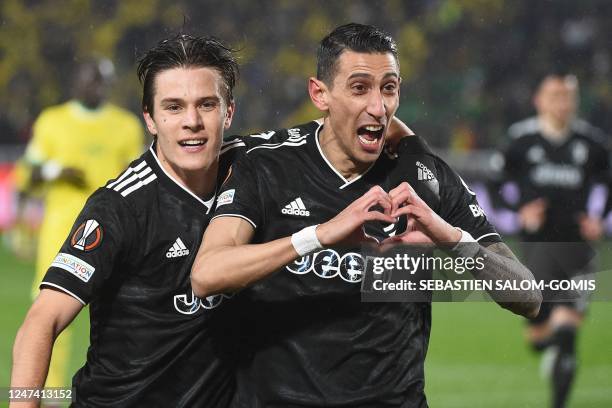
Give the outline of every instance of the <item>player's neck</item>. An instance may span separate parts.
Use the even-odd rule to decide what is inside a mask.
[[[94,107],[86,105],[82,101],[74,99],[72,102],[73,109],[77,111],[80,115],[93,116],[97,116],[101,111],[102,113],[104,106],[105,108],[105,103],[103,102],[99,104]]]
[[[539,116],[539,124],[541,133],[545,138],[554,142],[561,142],[568,138],[570,127],[571,121],[559,121],[549,117],[545,116]]]
[[[215,161],[209,168],[202,170],[197,170],[191,171],[182,169],[171,165],[168,161],[162,160],[160,162],[168,174],[169,174],[185,187],[197,196],[203,199],[210,197],[215,192],[218,170],[218,161]]]
[[[371,165],[371,163],[363,163],[355,160],[344,150],[339,142],[339,138],[335,136],[331,127],[332,126],[324,126],[319,134],[319,144],[322,152],[327,160],[333,168],[343,176],[346,180],[350,180],[363,174]]]
[[[98,102],[93,102],[77,101],[82,108],[89,111],[96,112],[94,111],[99,111],[102,106],[103,106],[103,102],[102,101]]]

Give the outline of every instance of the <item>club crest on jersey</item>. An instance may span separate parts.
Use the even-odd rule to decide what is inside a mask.
[[[571,155],[572,153],[572,159],[575,164],[580,165],[584,164],[588,160],[589,150],[585,143],[581,141],[577,141],[573,143],[572,148]]]
[[[293,215],[305,217],[309,217],[311,212],[307,210],[301,198],[302,197],[298,197],[290,202],[290,203],[286,205],[281,209],[281,213],[288,215]]]
[[[542,161],[545,159],[546,153],[542,146],[538,145],[534,145],[527,151],[526,156],[529,162],[533,163],[537,163]]]
[[[100,246],[103,238],[103,231],[101,225],[93,218],[82,223],[73,234],[71,238],[71,246],[85,252],[91,251]]]

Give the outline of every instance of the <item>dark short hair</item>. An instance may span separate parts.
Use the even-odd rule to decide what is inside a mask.
[[[140,59],[138,63],[137,74],[143,86],[142,109],[153,115],[153,99],[155,91],[154,86],[156,76],[163,71],[175,68],[202,67],[210,67],[218,70],[223,80],[225,87],[225,92],[224,96],[228,105],[233,99],[233,89],[237,81],[239,73],[238,65],[233,54],[233,50],[214,37],[203,36],[197,37],[185,34],[179,34],[171,38],[160,41],[155,47],[147,51]]]
[[[536,94],[541,91],[545,83],[551,80],[557,80],[562,82],[571,83],[578,89],[578,80],[574,74],[569,71],[565,69],[560,68],[555,70],[550,71],[538,77],[534,87],[535,91],[534,93]]]
[[[391,53],[399,65],[396,43],[390,35],[373,26],[355,23],[350,23],[336,28],[321,41],[317,53],[317,78],[329,85],[331,85],[336,74],[337,68],[337,61],[344,50],[348,50],[361,53]]]

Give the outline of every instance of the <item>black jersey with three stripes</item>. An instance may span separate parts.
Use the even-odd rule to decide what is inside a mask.
[[[331,247],[315,251],[281,268],[274,274],[235,295],[241,334],[237,405],[243,407],[288,406],[323,406],[362,407],[387,406],[422,407],[426,405],[424,393],[424,357],[427,351],[431,320],[429,303],[367,303],[361,301],[361,287],[365,260],[359,248]],[[233,165],[232,174],[221,190],[214,217],[239,217],[251,224],[255,231],[252,243],[257,244],[289,236],[305,227],[328,221],[376,184],[388,190],[407,180],[423,199],[448,222],[467,231],[480,240],[499,241],[499,236],[478,205],[475,194],[452,169],[430,151],[419,137],[410,137],[402,143],[399,159],[384,153],[363,174],[348,180],[327,159],[320,137],[322,125],[311,123],[277,131],[288,136],[283,142],[253,147]],[[397,226],[373,225],[370,234],[382,238],[398,233]]]
[[[225,316],[230,295],[220,294],[201,299],[194,296],[190,282],[191,266],[211,217],[215,193],[201,199],[176,180],[162,167],[154,145],[121,174],[91,196],[77,219],[71,232],[47,273],[41,286],[61,291],[89,306],[91,329],[91,343],[85,364],[73,378],[75,406],[112,407],[134,406],[211,407],[226,407],[234,392],[234,376],[226,346],[229,320]],[[231,137],[222,145],[217,185],[221,184],[235,155],[240,154],[251,145],[267,142],[266,138],[245,138]]]

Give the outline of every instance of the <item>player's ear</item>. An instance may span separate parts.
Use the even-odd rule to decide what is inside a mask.
[[[228,105],[226,110],[224,122],[224,129],[227,130],[231,125],[234,113],[235,113],[235,102],[232,100]]]
[[[398,97],[402,96],[401,95],[401,91],[402,77],[399,77],[398,82]]]
[[[328,97],[328,89],[325,83],[313,77],[309,78],[308,89],[310,97],[314,105],[320,110],[326,112],[329,110]]]
[[[157,130],[156,125],[152,117],[148,111],[143,111],[143,116],[148,130],[151,135],[157,135]]]

